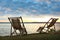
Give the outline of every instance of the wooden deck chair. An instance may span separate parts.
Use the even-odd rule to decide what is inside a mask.
[[[16,30],[19,30],[20,31],[20,35],[27,34],[27,32],[23,22],[22,17],[8,17],[9,20],[11,24],[11,30],[10,35],[13,35],[14,33],[17,34]],[[14,30],[12,33],[12,26]]]
[[[54,31],[56,31],[55,26],[55,24],[58,19],[59,18],[51,18],[43,27],[39,27],[37,31],[41,33],[44,28],[47,28],[46,32],[48,32],[51,26],[52,28],[54,25]]]

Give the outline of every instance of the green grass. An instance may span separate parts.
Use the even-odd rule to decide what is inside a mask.
[[[1,37],[0,35],[0,40],[60,40],[60,32],[58,33],[52,34],[54,33],[46,34],[32,34],[20,36],[10,36],[12,37],[7,36]]]

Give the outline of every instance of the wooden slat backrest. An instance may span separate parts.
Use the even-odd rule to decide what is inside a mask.
[[[55,24],[58,19],[54,18],[53,18],[49,25],[48,24],[47,28],[51,27]]]
[[[10,17],[12,18],[8,18],[11,24],[14,29],[21,29],[22,27],[21,28],[21,23],[19,19],[21,18],[19,17]]]

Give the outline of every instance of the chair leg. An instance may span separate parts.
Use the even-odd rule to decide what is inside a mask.
[[[55,24],[54,26],[54,33],[56,31]]]
[[[17,35],[16,29],[14,29],[14,33]]]
[[[27,31],[25,31],[25,32],[27,36]]]
[[[40,33],[42,33],[42,30],[40,30]]]
[[[23,32],[20,28],[19,32],[20,30],[20,35],[24,34],[23,33]]]
[[[11,25],[10,36],[12,36],[12,27]]]
[[[45,27],[41,27],[40,29],[40,33],[42,33],[42,32],[44,28]]]
[[[27,34],[26,28],[24,28],[24,29],[24,34],[28,35]]]
[[[49,31],[49,27],[46,32],[48,33]]]

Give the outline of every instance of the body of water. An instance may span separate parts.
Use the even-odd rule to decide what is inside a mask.
[[[24,23],[25,26],[28,33],[29,34],[33,33],[37,33],[37,29],[40,27],[43,27],[45,23]],[[9,23],[4,22],[2,23],[1,21],[0,26],[0,36],[5,36],[10,35],[11,24]],[[60,30],[60,23],[57,23],[55,24],[56,30]]]

